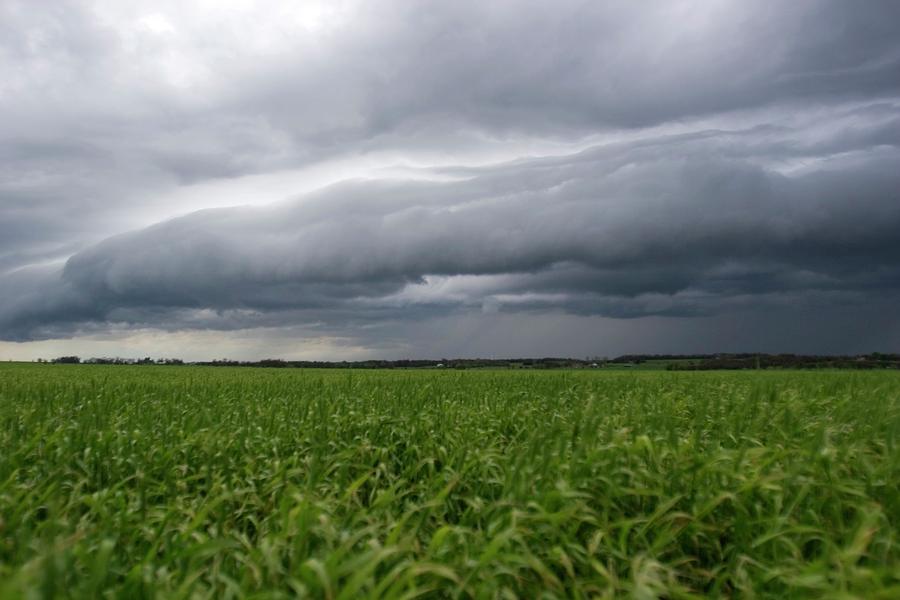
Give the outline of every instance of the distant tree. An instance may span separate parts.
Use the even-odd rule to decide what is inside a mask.
[[[78,356],[64,356],[53,359],[52,362],[58,364],[79,364],[81,361]]]

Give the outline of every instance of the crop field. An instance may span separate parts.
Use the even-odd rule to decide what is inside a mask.
[[[254,598],[690,598],[695,597],[900,598],[900,375],[884,372],[668,372],[412,370],[374,371],[0,364],[0,597]]]

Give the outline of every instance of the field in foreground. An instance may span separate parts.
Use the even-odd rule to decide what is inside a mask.
[[[333,371],[146,367],[0,365],[0,597],[325,597],[589,597],[682,598],[702,596],[900,598],[900,447],[900,376],[894,373],[814,372],[623,373],[587,371]]]

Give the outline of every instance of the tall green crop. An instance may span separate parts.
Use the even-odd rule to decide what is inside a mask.
[[[0,365],[0,597],[265,598],[568,597],[692,598],[705,596],[900,598],[900,447],[900,377],[891,373],[808,372],[696,373],[574,371],[336,371],[160,367]]]

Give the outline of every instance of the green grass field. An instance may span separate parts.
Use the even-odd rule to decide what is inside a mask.
[[[317,598],[578,598],[611,597],[658,598],[723,597],[900,598],[900,439],[900,375],[882,372],[835,372],[397,371],[281,370],[174,367],[118,367],[0,364],[0,597],[265,598],[306,596]]]

